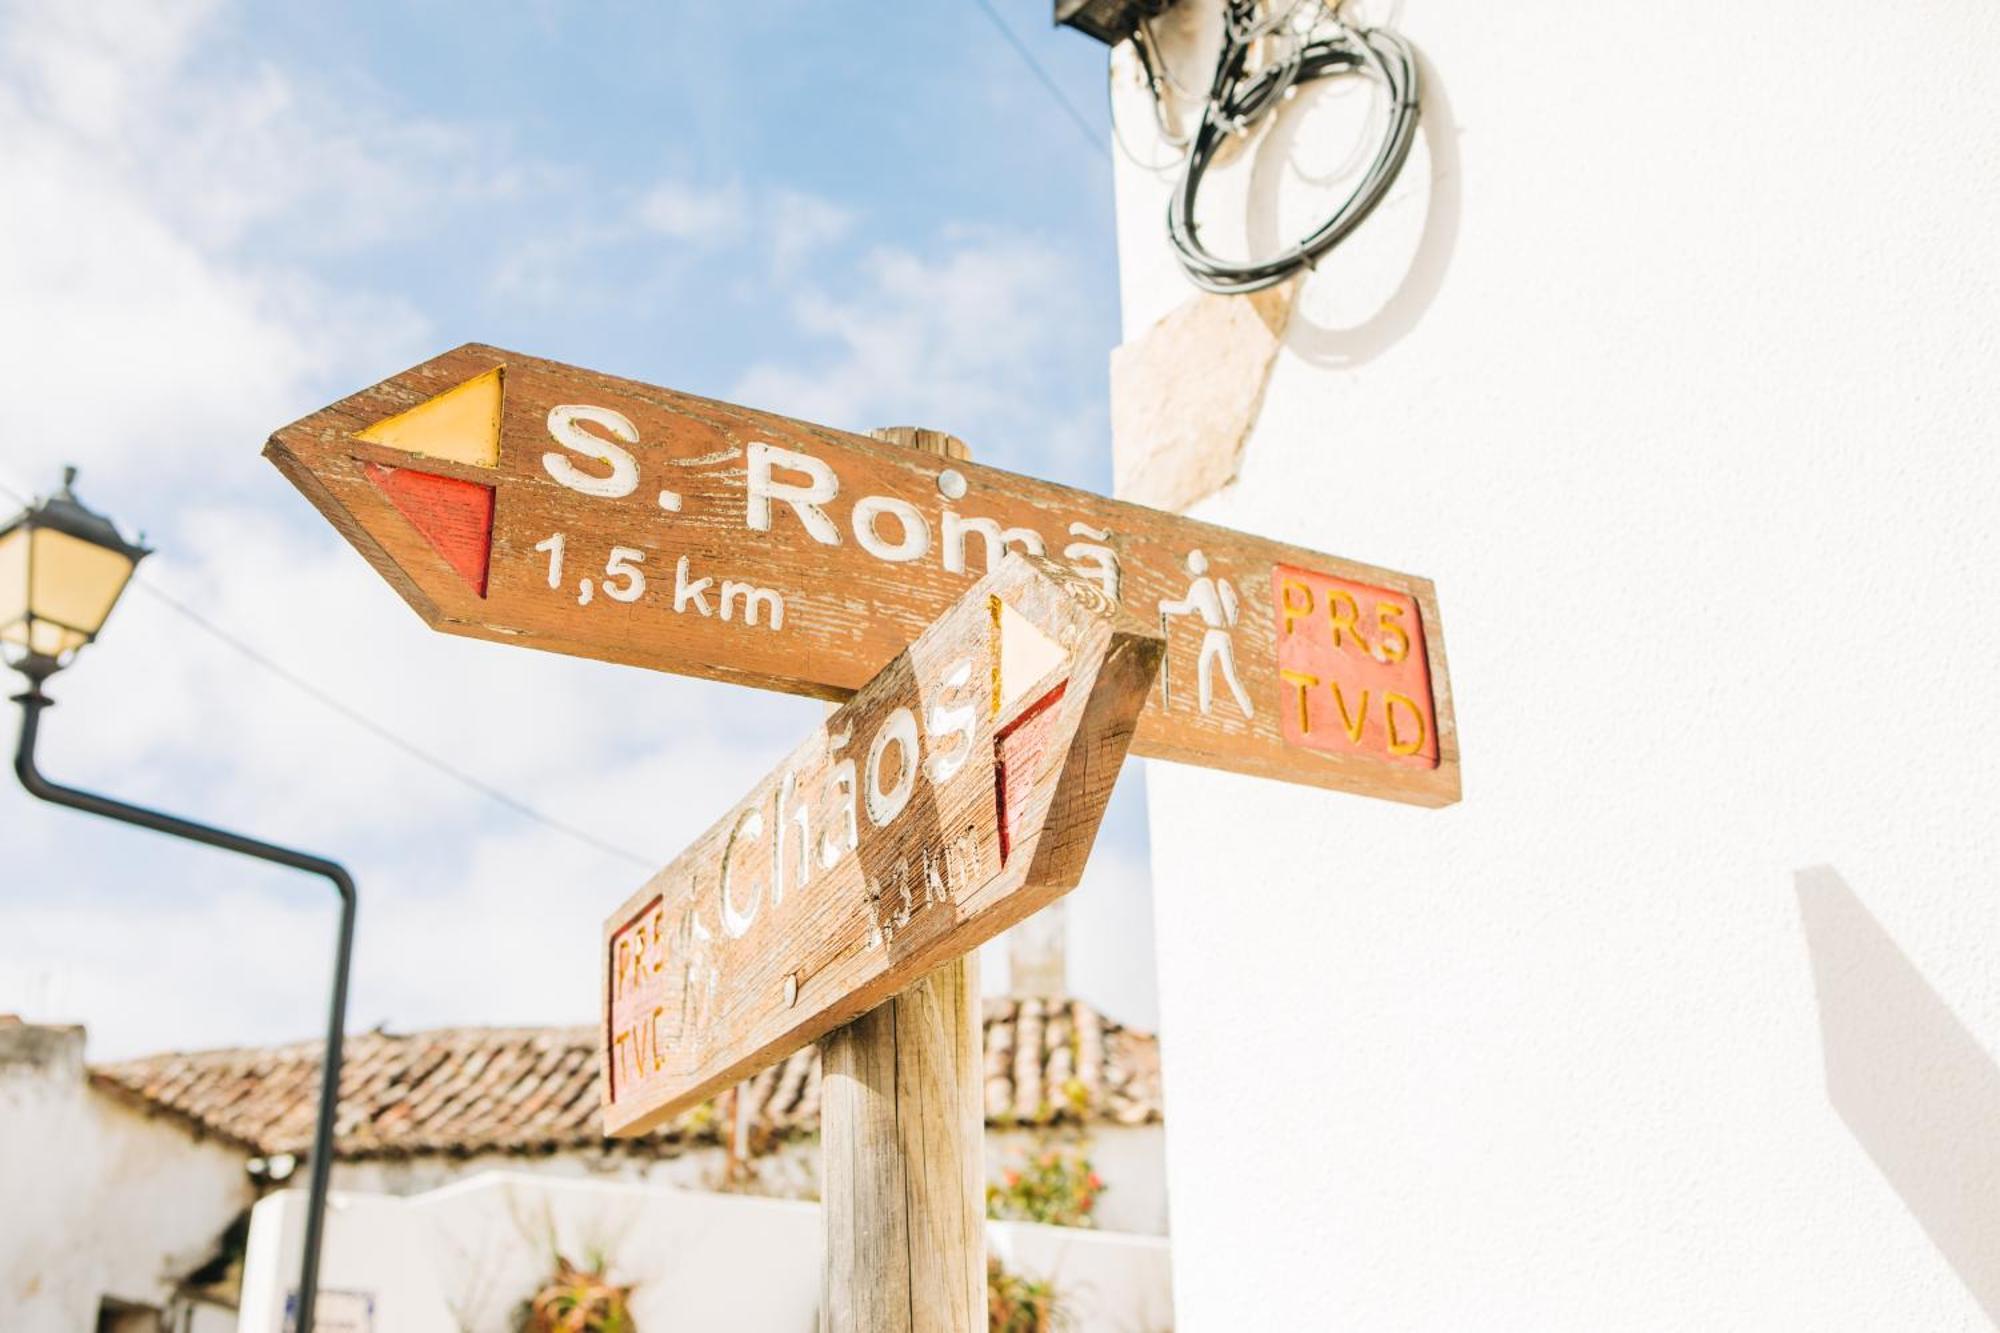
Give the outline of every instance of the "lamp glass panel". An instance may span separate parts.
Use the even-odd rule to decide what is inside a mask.
[[[60,660],[87,642],[89,637],[79,631],[46,620],[33,620],[24,639],[33,653]]]
[[[63,650],[76,647],[99,630],[132,573],[133,563],[124,553],[90,543],[67,533],[41,528],[32,530],[32,554],[29,571],[29,609],[41,630],[41,621],[52,621],[81,634]],[[38,643],[35,650],[45,651]]]
[[[30,529],[18,527],[0,539],[0,641],[21,642],[25,636],[28,607],[28,552]]]

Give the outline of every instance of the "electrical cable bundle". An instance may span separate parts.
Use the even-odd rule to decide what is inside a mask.
[[[1260,0],[1227,0],[1223,43],[1198,126],[1188,138],[1182,175],[1168,208],[1168,236],[1184,269],[1196,286],[1220,294],[1248,293],[1270,287],[1308,267],[1360,225],[1383,199],[1407,158],[1418,122],[1420,90],[1417,57],[1407,41],[1389,29],[1349,27],[1324,0],[1298,0],[1277,16],[1259,18]],[[1379,78],[1388,94],[1389,112],[1383,137],[1367,170],[1342,205],[1302,241],[1271,258],[1241,262],[1218,258],[1200,243],[1195,215],[1196,198],[1205,172],[1229,136],[1246,134],[1281,104],[1289,91],[1318,79],[1354,73]],[[1152,48],[1151,33],[1142,25],[1134,43],[1157,107],[1163,102],[1162,79],[1172,82]],[[1281,53],[1252,69],[1253,49],[1262,41]],[[1161,113],[1162,132],[1169,142],[1176,141]],[[1309,7],[1314,14],[1303,26],[1297,18]]]

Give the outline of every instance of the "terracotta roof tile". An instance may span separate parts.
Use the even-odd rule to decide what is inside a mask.
[[[719,1141],[723,1121],[713,1103],[695,1108],[653,1134],[631,1141],[606,1141],[600,1133],[595,1028],[456,1028],[404,1034],[377,1031],[354,1035],[346,1042],[337,1137],[340,1158],[490,1151],[525,1153],[590,1147],[658,1155]],[[1079,1001],[989,999],[985,1006],[985,1103],[989,1124],[1146,1123],[1161,1119],[1157,1040],[1122,1027]],[[153,1056],[92,1067],[96,1086],[142,1106],[176,1116],[198,1130],[261,1153],[300,1152],[310,1143],[316,1105],[320,1044],[310,1043]],[[743,1091],[754,1136],[766,1141],[809,1136],[817,1130],[820,1078],[817,1048],[808,1046],[754,1077]]]

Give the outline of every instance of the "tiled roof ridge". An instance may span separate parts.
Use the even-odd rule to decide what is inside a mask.
[[[592,1024],[458,1024],[399,1032],[385,1025],[345,1033],[342,1049],[351,1051],[357,1043],[378,1039],[401,1041],[417,1038],[437,1039],[460,1036],[493,1036],[515,1034],[528,1038],[560,1033],[588,1036],[596,1031]],[[89,1063],[92,1070],[132,1066],[177,1059],[218,1059],[226,1056],[309,1058],[316,1064],[324,1039],[314,1037],[258,1046],[225,1046],[162,1051],[115,1061]]]
[[[695,1108],[657,1132],[636,1140],[605,1141],[598,1127],[596,1028],[591,1025],[464,1025],[400,1033],[377,1028],[345,1038],[337,1155],[344,1159],[430,1154],[531,1153],[583,1148],[661,1156],[720,1141],[721,1114],[713,1101]],[[1082,1000],[988,997],[984,1003],[986,1112],[989,1126],[1143,1124],[1161,1120],[1157,1038],[1113,1021]],[[167,1114],[193,1130],[264,1154],[301,1151],[310,1140],[322,1043],[310,1039],[278,1045],[164,1053],[90,1066],[92,1084],[142,1110]],[[810,1045],[755,1077],[745,1090],[753,1138],[768,1142],[807,1137],[817,1130],[819,1075],[817,1048]]]

